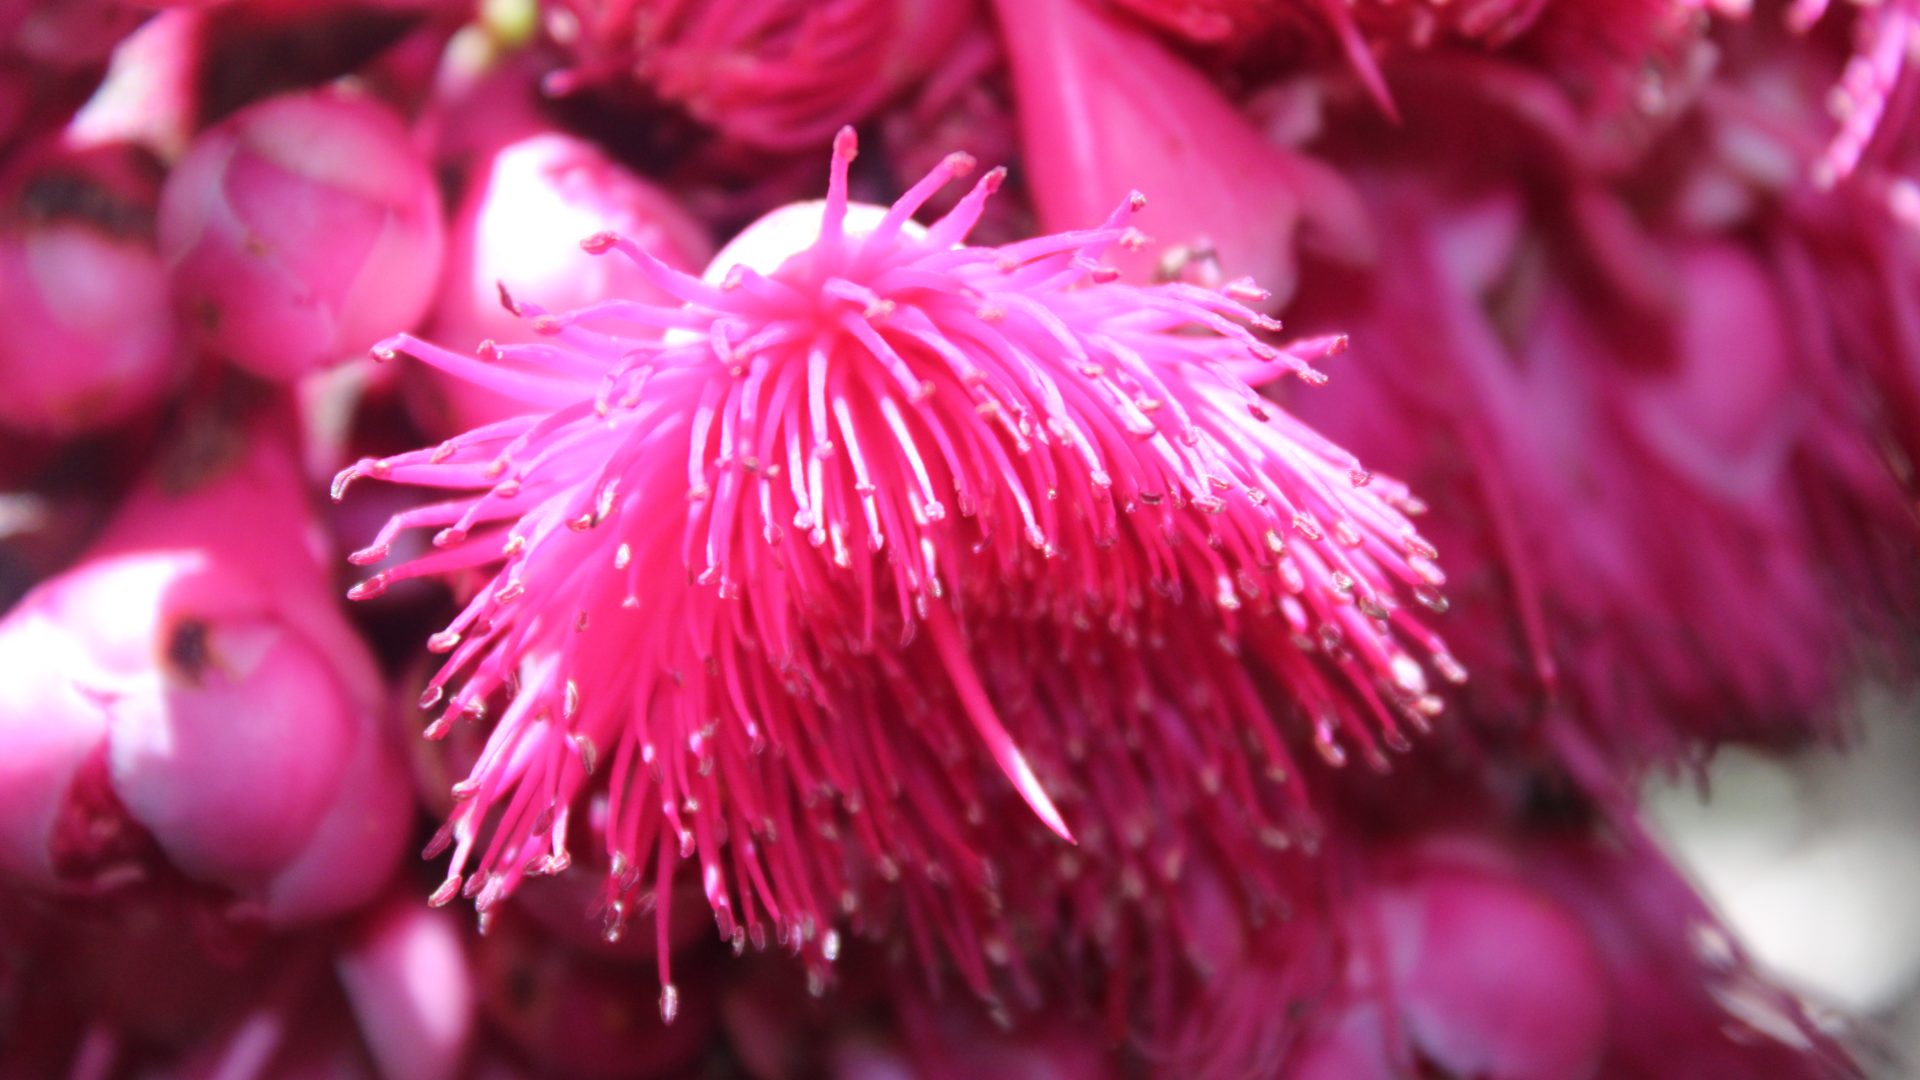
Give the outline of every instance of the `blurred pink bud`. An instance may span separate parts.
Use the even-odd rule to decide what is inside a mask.
[[[1671,365],[1620,373],[1626,420],[1659,460],[1701,491],[1736,503],[1764,496],[1778,485],[1798,438],[1805,432],[1811,414],[1794,354],[1794,341],[1774,286],[1757,260],[1731,243],[1697,242],[1665,252],[1673,264],[1672,274],[1682,285]]]
[[[364,1040],[384,1076],[394,1080],[444,1080],[462,1074],[475,1025],[472,981],[460,927],[450,914],[429,908],[409,891],[396,895],[360,919],[341,946],[334,963]]]
[[[160,11],[141,26],[115,48],[104,81],[75,116],[64,135],[69,142],[80,145],[133,141],[170,162],[179,159],[202,120],[201,84],[211,18],[197,10]]]
[[[1595,1077],[1608,1041],[1610,1002],[1605,969],[1581,922],[1551,899],[1522,883],[1476,867],[1420,867],[1405,880],[1379,887],[1359,902],[1349,921],[1354,940],[1348,980],[1351,997],[1330,1029],[1311,1039],[1288,1075],[1296,1080],[1385,1080],[1427,1067],[1443,1075],[1502,1080],[1585,1080]]]
[[[0,686],[0,731],[8,748],[0,757],[0,867],[33,885],[52,888],[59,883],[69,833],[79,832],[81,843],[98,850],[109,847],[122,816],[101,776],[107,718],[97,699],[78,680],[55,673],[83,671],[89,666],[86,646],[34,605],[52,584],[28,596],[0,625],[0,655],[10,671],[24,673]]]
[[[697,273],[713,253],[703,228],[660,189],[610,159],[587,141],[557,132],[526,137],[501,147],[472,174],[449,235],[448,262],[433,319],[434,332],[444,340],[476,343],[490,339],[501,344],[537,341],[531,322],[507,310],[502,295],[537,297],[544,307],[566,310],[616,298],[660,304],[670,299],[630,260],[582,259],[574,245],[554,242],[560,238],[582,239],[604,229],[616,230],[674,269]],[[432,379],[445,404],[444,422],[428,425],[433,434],[448,435],[525,412],[526,403],[437,371]],[[623,326],[622,333],[658,336],[646,327]]]
[[[0,322],[0,378],[8,388],[0,397],[0,424],[35,434],[62,437],[111,426],[158,405],[182,373],[184,356],[168,299],[166,270],[153,244],[153,215],[159,187],[159,169],[143,152],[121,144],[82,151],[48,148],[23,160],[0,185],[0,295],[7,297],[8,317]]]
[[[176,309],[204,348],[260,376],[285,380],[360,354],[382,334],[422,318],[437,283],[444,241],[436,185],[397,116],[384,106],[346,90],[326,90],[286,95],[247,107],[199,135],[168,179],[161,198],[159,244],[170,268]]]
[[[1113,252],[1109,258],[1133,282],[1196,276],[1203,285],[1248,276],[1272,294],[1271,306],[1283,305],[1296,286],[1296,244],[1306,244],[1348,261],[1369,257],[1371,241],[1367,220],[1353,193],[1331,168],[1270,143],[1199,73],[1146,34],[1093,10],[1084,0],[997,0],[1015,90],[1028,187],[1044,231],[1065,230],[1096,219],[1135,188],[1148,197],[1142,225],[1158,242],[1152,249]]]
[[[550,89],[565,94],[579,87],[635,80],[732,139],[766,149],[797,150],[826,143],[840,126],[861,121],[928,70],[974,12],[972,0],[766,0],[749,15],[728,5],[690,5],[660,0],[544,0],[543,8],[550,37],[574,56],[575,66],[550,78]]]
[[[0,734],[27,749],[0,766],[0,800],[9,808],[0,853],[7,868],[44,888],[100,887],[151,872],[146,861],[159,857],[194,881],[226,891],[273,925],[323,918],[361,904],[387,880],[404,844],[409,800],[403,767],[376,720],[380,692],[372,662],[331,600],[311,517],[299,496],[303,479],[269,436],[209,476],[179,476],[180,459],[163,464],[74,568],[33,591],[0,625],[0,647],[11,669],[32,674],[8,681]]]
[[[472,185],[493,154],[509,144],[553,130],[554,121],[547,113],[552,104],[541,88],[542,77],[559,63],[552,53],[532,46],[503,56],[491,50],[473,49],[467,37],[455,36],[442,53],[427,100],[423,101],[415,125],[416,137],[431,150],[436,172],[443,176],[451,174],[464,186]]]
[[[682,989],[661,985],[623,965],[600,965],[547,940],[507,908],[475,947],[482,1007],[493,1025],[542,1072],[591,1080],[644,1080],[675,1075],[690,1066],[704,1051],[718,1023],[713,990],[701,979]]]

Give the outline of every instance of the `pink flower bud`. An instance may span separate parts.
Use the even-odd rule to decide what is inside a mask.
[[[104,848],[112,837],[120,817],[100,778],[107,719],[97,700],[75,679],[39,676],[44,673],[86,670],[86,647],[30,603],[22,603],[0,625],[0,655],[9,670],[39,675],[9,679],[0,690],[0,730],[8,749],[0,758],[0,867],[33,885],[50,888],[58,884],[68,857],[63,849],[74,847]]]
[[[1662,252],[1682,286],[1669,364],[1630,370],[1619,364],[1616,382],[1624,426],[1657,462],[1705,500],[1753,510],[1790,532],[1795,526],[1777,518],[1795,450],[1806,446],[1821,420],[1815,405],[1804,397],[1808,375],[1775,283],[1755,256],[1730,242],[1699,242],[1663,245]]]
[[[385,331],[417,322],[426,312],[441,265],[443,240],[438,191],[400,122],[386,107],[347,91],[330,90],[287,95],[249,106],[199,135],[168,179],[160,203],[159,236],[181,318],[204,348],[260,376],[285,380],[360,354]]]
[[[1605,969],[1581,922],[1547,896],[1498,875],[1464,867],[1432,867],[1371,893],[1352,914],[1354,943],[1351,1009],[1360,1023],[1345,1022],[1331,1038],[1306,1054],[1308,1061],[1328,1053],[1355,1062],[1376,1054],[1380,1069],[1347,1075],[1390,1077],[1425,1061],[1443,1074],[1502,1080],[1584,1080],[1595,1076],[1608,1039],[1611,1004]],[[1302,1076],[1330,1079],[1342,1073],[1303,1063]]]
[[[0,323],[0,375],[8,389],[0,398],[0,424],[37,434],[62,437],[111,426],[157,406],[181,375],[184,360],[168,298],[166,270],[153,244],[153,214],[159,186],[159,171],[141,151],[123,145],[76,152],[49,148],[21,162],[0,185],[0,294],[7,297],[9,316]]]
[[[626,260],[582,259],[573,246],[553,243],[554,238],[584,238],[603,229],[616,230],[676,270],[695,271],[713,254],[704,230],[663,191],[613,161],[585,140],[548,132],[507,143],[475,169],[450,230],[447,266],[433,318],[434,333],[449,341],[515,343],[538,340],[531,323],[506,308],[504,297],[537,297],[547,308],[570,309],[616,298],[662,303],[669,298]],[[462,379],[440,374],[432,381],[444,400],[446,417],[429,429],[447,435],[519,414],[526,405]],[[623,325],[622,332],[649,335],[650,328]]]
[[[336,955],[335,966],[364,1040],[385,1077],[442,1080],[461,1075],[475,1028],[473,986],[460,927],[451,915],[428,908],[412,895],[397,895],[361,918]]]
[[[190,9],[158,12],[116,47],[103,83],[75,116],[64,137],[79,146],[129,141],[145,147],[169,162],[179,159],[203,119],[202,82],[215,20],[208,12]]]
[[[1262,304],[1282,305],[1295,289],[1297,244],[1309,244],[1345,259],[1366,258],[1371,247],[1368,223],[1353,194],[1332,169],[1268,142],[1199,73],[1140,31],[1099,13],[1082,0],[1000,0],[998,10],[1017,100],[1028,186],[1043,229],[1056,232],[1095,219],[1135,188],[1148,198],[1141,225],[1159,242],[1151,248],[1114,252],[1110,259],[1134,282],[1194,275],[1207,285],[1248,276],[1273,295]]]
[[[98,543],[73,569],[35,589],[0,625],[0,650],[18,655],[32,676],[8,683],[22,706],[0,715],[7,739],[28,751],[9,760],[0,796],[10,808],[2,853],[8,868],[43,887],[90,883],[97,888],[149,872],[147,861],[159,857],[193,881],[225,891],[275,925],[331,916],[365,901],[388,877],[404,843],[409,799],[402,763],[376,720],[380,692],[370,659],[334,605],[312,541],[317,531],[299,497],[302,479],[264,428],[261,439],[239,462],[171,460],[130,499]],[[210,468],[216,475],[179,475],[180,468]]]

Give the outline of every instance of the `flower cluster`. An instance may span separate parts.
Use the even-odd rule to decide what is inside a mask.
[[[1307,1080],[1861,1075],[1859,1040],[1768,981],[1638,822],[1636,784],[1731,744],[1777,751],[1842,740],[1854,687],[1909,678],[1920,534],[1910,511],[1920,453],[1920,204],[1914,3],[1752,9],[1679,0],[1323,4],[1305,0],[777,0],[226,0],[205,5],[21,0],[0,15],[0,271],[13,317],[0,332],[0,429],[0,1027],[0,1074],[191,1076],[1271,1076]]]

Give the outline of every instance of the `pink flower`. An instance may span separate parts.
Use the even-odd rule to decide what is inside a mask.
[[[436,286],[444,244],[437,189],[396,115],[373,101],[342,90],[291,94],[249,106],[201,134],[167,179],[159,210],[159,238],[180,316],[203,348],[262,377],[287,380],[356,355],[385,328],[415,324],[425,313]]]
[[[970,0],[772,0],[749,9],[725,5],[691,5],[652,0],[547,0],[542,6],[549,35],[575,58],[575,66],[550,78],[549,87],[562,95],[587,86],[637,82],[732,139],[768,150],[795,150],[821,145],[841,126],[861,121],[935,65],[944,47],[972,15]]]
[[[272,926],[299,924],[337,914],[366,901],[390,876],[405,838],[407,795],[400,761],[377,722],[379,690],[370,659],[332,601],[288,453],[262,428],[241,461],[216,424],[202,424],[201,460],[184,451],[151,476],[73,569],[38,586],[0,624],[0,647],[11,672],[0,722],[8,752],[0,757],[0,865],[37,889],[88,894],[175,872]]]
[[[0,324],[0,374],[9,389],[0,398],[0,424],[33,434],[66,436],[119,424],[156,407],[182,376],[185,357],[170,306],[165,268],[153,244],[153,215],[161,178],[157,166],[141,152],[123,144],[76,152],[45,146],[20,158],[0,185],[5,220],[0,220],[0,291],[8,297],[9,317]]]
[[[838,138],[828,200],[775,211],[724,249],[703,281],[673,271],[627,240],[601,233],[586,248],[628,256],[678,307],[614,300],[562,315],[519,304],[552,344],[485,347],[477,360],[402,335],[376,355],[408,354],[549,411],[488,426],[427,450],[362,462],[339,476],[336,495],[358,476],[450,489],[449,500],[395,518],[355,562],[381,561],[404,529],[435,529],[438,551],[357,585],[362,598],[407,578],[477,569],[486,580],[429,648],[451,654],[422,701],[447,706],[429,736],[499,706],[503,711],[434,851],[453,846],[453,869],[437,901],[466,886],[487,909],[527,873],[565,867],[570,817],[585,812],[608,848],[610,914],[629,909],[643,878],[664,898],[679,860],[696,859],[724,936],[764,941],[767,925],[824,958],[832,953],[834,909],[910,861],[943,874],[981,874],[981,856],[940,822],[970,817],[979,749],[1054,833],[1070,828],[974,669],[970,651],[1007,620],[1095,627],[1119,637],[1255,643],[1285,692],[1323,733],[1425,719],[1439,706],[1411,649],[1446,655],[1399,599],[1409,591],[1438,604],[1433,552],[1401,513],[1410,496],[1256,396],[1243,373],[1288,371],[1319,382],[1310,360],[1337,350],[1335,339],[1272,347],[1249,330],[1269,324],[1234,298],[1260,296],[1251,285],[1131,287],[1094,260],[1130,239],[1131,199],[1101,227],[983,250],[963,241],[1002,173],[989,172],[947,217],[922,228],[910,214],[972,162],[952,157],[890,209],[847,203],[853,135]],[[664,338],[630,338],[592,328],[606,318],[663,328]],[[579,802],[600,765],[612,766],[609,801]]]

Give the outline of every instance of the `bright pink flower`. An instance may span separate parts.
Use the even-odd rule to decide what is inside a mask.
[[[447,266],[432,320],[433,333],[444,340],[515,344],[537,340],[530,324],[505,308],[502,295],[537,297],[548,306],[565,311],[612,299],[656,303],[670,300],[627,260],[580,258],[577,250],[550,242],[555,236],[585,236],[602,229],[614,230],[676,270],[698,270],[713,253],[705,232],[667,193],[614,162],[585,140],[551,131],[504,144],[474,169],[450,229]],[[429,429],[446,435],[507,418],[527,408],[526,403],[456,377],[437,377],[447,416]],[[656,332],[645,326],[626,326],[622,331],[639,337]]]
[[[773,0],[756,4],[688,4],[659,0],[546,0],[542,5],[549,35],[575,58],[573,67],[552,77],[549,87],[564,95],[585,86],[638,83],[730,138],[765,149],[796,150],[824,144],[840,126],[861,121],[932,68],[973,11],[970,0]]]
[[[185,357],[168,296],[166,271],[153,243],[153,216],[161,177],[157,166],[140,151],[123,145],[76,152],[46,147],[19,160],[0,187],[0,293],[8,298],[9,315],[0,325],[0,375],[8,390],[0,396],[0,425],[40,435],[65,436],[110,427],[158,406],[182,375]]]
[[[184,322],[203,348],[262,377],[287,380],[353,356],[390,328],[414,324],[425,314],[437,281],[444,243],[437,188],[397,117],[383,106],[348,91],[329,90],[288,95],[249,106],[201,134],[167,179],[159,210],[159,245],[171,271],[175,303]]]
[[[1097,218],[1136,187],[1156,198],[1149,228],[1158,242],[1154,247],[1111,252],[1109,257],[1129,281],[1143,284],[1164,277],[1252,278],[1272,294],[1271,306],[1283,305],[1295,288],[1295,246],[1301,243],[1349,260],[1368,256],[1372,242],[1363,212],[1342,180],[1323,164],[1270,143],[1202,75],[1142,32],[1096,11],[1082,0],[998,0],[997,12],[1017,100],[1024,165],[1041,229],[1060,232]]]
[[[241,461],[216,425],[204,425],[210,460],[184,453],[161,466],[74,568],[36,588],[0,624],[0,642],[12,677],[0,715],[9,752],[0,756],[0,865],[39,889],[100,892],[171,869],[236,901],[242,911],[279,926],[321,919],[364,903],[389,877],[404,841],[408,800],[400,762],[377,720],[379,689],[370,659],[331,599],[295,471],[284,450],[263,428]]]
[[[915,866],[977,877],[989,869],[945,821],[971,818],[980,748],[1053,832],[1070,829],[976,672],[969,650],[1009,620],[1097,627],[1120,638],[1257,646],[1276,684],[1323,736],[1429,716],[1440,706],[1410,648],[1446,655],[1398,598],[1407,591],[1438,605],[1432,551],[1399,510],[1411,497],[1254,394],[1242,373],[1291,373],[1319,382],[1310,360],[1338,350],[1334,338],[1275,348],[1253,333],[1269,323],[1237,301],[1254,287],[1126,286],[1095,259],[1131,238],[1132,199],[1101,227],[983,250],[963,241],[1002,174],[988,173],[947,217],[922,228],[909,215],[972,162],[953,157],[890,209],[846,202],[852,132],[838,138],[828,200],[777,211],[728,245],[702,281],[673,271],[627,240],[601,233],[586,248],[629,256],[679,307],[615,300],[563,315],[520,304],[553,344],[489,347],[478,360],[400,336],[376,354],[409,354],[550,411],[491,425],[427,450],[361,463],[341,474],[451,489],[452,499],[396,518],[354,561],[379,562],[404,529],[435,528],[438,551],[361,583],[363,598],[409,577],[474,569],[492,574],[430,648],[452,654],[422,701],[447,706],[428,734],[505,705],[436,850],[454,846],[453,869],[437,900],[466,886],[487,908],[528,872],[565,866],[570,816],[591,811],[609,852],[609,899],[628,903],[644,878],[664,897],[678,861],[695,858],[724,935],[763,941],[768,928],[827,956],[835,910],[911,852]],[[604,334],[591,326],[606,318],[667,329],[659,340]],[[610,802],[578,805],[599,765],[611,765]],[[927,769],[927,784],[898,784],[903,769]],[[967,939],[965,923],[945,922],[939,936]]]

